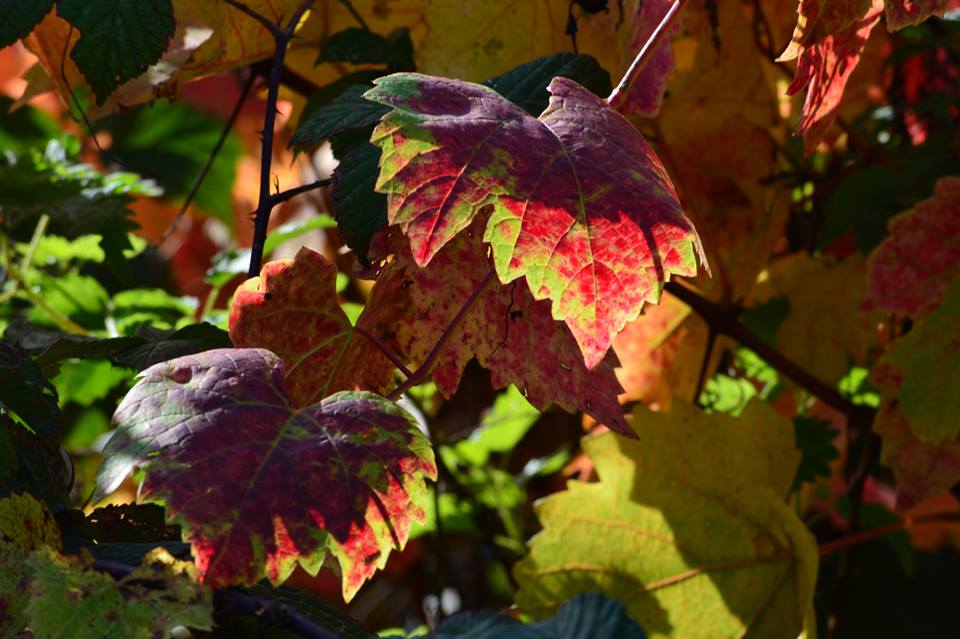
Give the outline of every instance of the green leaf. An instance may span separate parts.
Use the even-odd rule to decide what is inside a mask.
[[[510,385],[503,393],[499,394],[490,409],[485,413],[479,426],[469,437],[454,444],[452,448],[459,459],[471,464],[479,466],[486,464],[491,453],[507,453],[515,447],[540,416],[540,412],[532,406],[514,385]]]
[[[637,441],[608,434],[583,439],[583,448],[594,462],[601,481],[597,483],[570,482],[567,489],[538,502],[537,512],[544,528],[530,543],[530,554],[515,566],[518,607],[536,617],[544,617],[576,593],[598,591],[623,600],[629,613],[653,638],[680,637],[687,639],[723,637],[797,637],[810,615],[818,561],[817,542],[783,500],[791,487],[799,457],[791,424],[765,403],[752,402],[739,418],[703,412],[675,398],[668,413],[641,408],[632,416]]]
[[[4,339],[0,344],[0,407],[5,411],[11,411],[33,431],[45,438],[56,438],[60,429],[60,415],[57,392],[53,385],[44,378],[38,366],[24,349]]]
[[[535,59],[483,83],[496,91],[501,95],[534,116],[538,116],[546,109],[550,95],[547,88],[553,78],[560,76],[572,79],[598,96],[605,97],[612,91],[611,79],[608,72],[591,56],[568,53],[562,53]]]
[[[90,235],[83,235],[71,240],[60,236],[52,235],[45,235],[37,242],[33,256],[32,265],[40,267],[58,266],[63,269],[75,261],[99,263],[104,261],[104,252],[100,245],[103,238],[99,235],[92,234]],[[25,254],[29,245],[21,243],[16,247],[21,254]]]
[[[175,31],[174,11],[171,0],[140,0],[133,2],[126,0],[61,0],[58,6],[58,14],[78,29],[81,35],[71,52],[72,58],[94,91],[98,104],[102,104],[117,87],[129,80],[139,76],[160,59]]]
[[[6,0],[0,4],[0,48],[7,47],[19,39],[27,36],[49,11],[53,8],[55,0]]]
[[[370,85],[362,84],[350,87],[328,104],[319,107],[314,110],[300,122],[291,142],[293,148],[300,151],[307,147],[319,144],[335,135],[355,129],[364,129],[373,125],[390,110],[383,105],[368,100],[362,97],[364,92],[370,89]]]
[[[148,556],[144,565],[121,582],[89,568],[82,560],[71,560],[49,550],[42,550],[32,553],[25,565],[31,576],[30,585],[31,599],[26,609],[32,631],[39,638],[70,637],[76,639],[95,639],[112,638],[148,639],[167,636],[172,627],[185,626],[202,630],[212,630],[212,593],[193,582],[167,553],[155,552]]]
[[[365,142],[349,151],[343,156],[334,172],[330,195],[332,208],[341,234],[348,246],[362,259],[366,259],[371,239],[376,232],[387,225],[386,195],[375,191],[380,154],[380,150],[369,142]]]
[[[14,494],[27,493],[42,501],[52,510],[58,512],[67,507],[72,473],[65,458],[56,442],[42,437],[27,430],[4,415],[0,415],[0,477],[0,498]]]
[[[960,344],[956,338],[960,333],[960,277],[956,277],[945,289],[940,306],[924,319],[919,321],[907,335],[896,341],[887,356],[894,366],[903,371],[903,381],[899,390],[899,408],[909,423],[911,431],[924,442],[941,443],[955,438],[960,431],[960,372]]]
[[[735,378],[723,374],[719,374],[706,382],[703,392],[700,398],[700,403],[706,410],[723,412],[737,417],[745,408],[753,397],[757,395],[757,389],[750,380],[741,377]]]
[[[52,380],[58,391],[62,405],[73,402],[82,406],[89,406],[99,400],[104,398],[116,387],[122,383],[131,379],[130,372],[121,368],[114,367],[108,360],[68,360],[61,364],[60,373]]]
[[[830,471],[829,463],[839,457],[839,452],[833,443],[837,435],[836,431],[830,427],[828,422],[817,418],[800,416],[793,419],[796,446],[801,452],[802,456],[799,464],[794,482],[794,488],[798,489],[803,483],[815,481],[817,477],[830,477]]]
[[[362,28],[350,28],[330,36],[325,42],[316,63],[333,62],[344,62],[354,64],[384,64],[394,71],[408,71],[414,69],[413,48],[408,29],[402,28],[395,30],[388,38]]]
[[[321,229],[336,228],[336,223],[327,213],[321,213],[304,222],[293,222],[282,225],[272,230],[266,240],[264,247],[264,255],[270,255],[279,246],[284,243],[300,237],[305,234],[311,231]],[[243,272],[247,269],[242,269],[236,272]]]
[[[110,132],[112,140],[109,155],[128,169],[152,176],[163,188],[166,197],[180,202],[186,197],[207,161],[221,134],[224,124],[221,118],[210,115],[187,103],[160,100],[119,114],[97,123]],[[196,206],[230,224],[235,216],[230,196],[236,177],[236,165],[244,150],[243,143],[235,132],[230,132],[224,144],[216,156],[196,195],[194,202]]]
[[[5,96],[0,96],[0,112],[3,116],[0,120],[0,149],[18,154],[31,148],[42,147],[48,140],[64,135],[55,120],[43,110],[27,105],[22,105],[18,109],[11,111],[15,101]],[[44,0],[24,0],[23,4],[42,5]],[[0,32],[5,24],[0,17]],[[48,4],[53,4],[52,0]]]

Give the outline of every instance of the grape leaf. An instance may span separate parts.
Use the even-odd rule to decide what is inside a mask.
[[[58,13],[80,31],[80,37],[71,51],[72,58],[91,86],[99,104],[103,104],[108,96],[121,84],[144,73],[148,67],[160,59],[175,31],[174,10],[172,0],[142,0],[132,3],[121,0],[62,0],[58,4]]]
[[[33,29],[53,7],[55,0],[9,0],[0,5],[0,49],[8,46],[29,34]]]
[[[868,37],[880,18],[883,8],[883,0],[873,0],[872,8],[861,18],[842,30],[830,34],[811,46],[803,48],[799,55],[793,80],[786,92],[791,96],[805,89],[806,96],[798,129],[802,135],[807,154],[811,153],[835,119],[847,83],[858,63]]]
[[[541,618],[575,593],[599,590],[624,602],[630,615],[653,637],[797,637],[811,608],[818,556],[815,540],[783,500],[789,490],[799,458],[791,424],[766,404],[753,402],[738,419],[716,413],[709,416],[675,398],[670,411],[655,413],[643,408],[634,413],[637,442],[607,434],[584,439],[583,447],[597,467],[600,483],[570,482],[566,491],[549,496],[538,504],[537,512],[544,528],[531,542],[530,553],[513,570],[520,586],[515,599],[521,610]]]
[[[629,88],[619,111],[645,117],[655,117],[659,111],[670,73],[674,70],[674,57],[669,38],[681,28],[681,21],[676,19],[671,22],[663,36],[663,40],[655,49],[648,53],[642,69]],[[644,44],[649,40],[654,31],[673,4],[672,0],[647,0],[637,3],[635,17],[627,51],[639,52]]]
[[[484,237],[491,245],[498,276],[506,284],[524,275],[535,300],[551,299],[553,318],[565,321],[579,344],[588,368],[598,364],[625,323],[637,317],[644,302],[659,302],[663,284],[672,274],[696,275],[699,241],[660,162],[637,131],[599,98],[571,80],[559,77],[548,86],[552,96],[548,108],[537,120],[484,86],[416,74],[396,74],[379,79],[365,97],[395,107],[381,122],[370,139],[382,149],[377,189],[388,196],[388,220],[401,226],[409,238],[416,264],[426,266],[438,251],[476,217],[489,218]]]
[[[31,629],[39,637],[74,637],[78,639],[122,638],[147,639],[167,636],[172,627],[185,626],[201,630],[212,630],[212,593],[191,580],[182,565],[161,549],[149,554],[142,565],[119,583],[107,575],[88,569],[87,561],[62,557],[47,549],[32,553],[25,563],[30,574],[30,601],[26,608]],[[137,581],[148,580],[153,587],[143,585]]]
[[[276,584],[286,579],[298,564],[314,575],[326,559],[335,560],[343,577],[343,595],[348,601],[374,572],[385,565],[390,548],[404,546],[412,520],[423,518],[421,503],[427,494],[424,478],[437,475],[431,448],[411,417],[391,402],[370,393],[341,392],[302,409],[294,408],[284,385],[284,365],[276,355],[262,349],[223,349],[171,360],[148,369],[121,404],[114,417],[117,429],[106,447],[97,480],[97,495],[109,494],[136,464],[147,470],[138,496],[144,501],[162,501],[169,521],[179,524],[191,545],[201,581],[215,587],[236,584],[252,585],[265,576]]]
[[[938,444],[955,439],[960,431],[960,371],[960,276],[944,289],[942,303],[929,316],[915,324],[909,333],[895,342],[886,356],[892,365],[904,373],[899,390],[899,409],[909,423],[911,431],[924,442]]]
[[[798,20],[790,43],[785,51],[780,55],[781,60],[792,60],[801,54],[803,50],[823,40],[829,36],[847,29],[865,17],[873,4],[872,0],[801,0],[798,7]]]
[[[554,616],[546,620],[529,624],[525,624],[509,616],[486,613],[462,614],[449,619],[439,627],[435,633],[428,635],[422,639],[500,639],[504,637],[511,639],[646,639],[647,635],[627,614],[623,604],[600,593],[578,594],[560,607]],[[393,635],[384,639],[399,639]]]
[[[949,176],[940,179],[936,184],[933,196],[916,204],[914,208],[894,217],[889,223],[889,235],[870,255],[867,261],[867,282],[863,304],[864,308],[890,311],[918,318],[925,316],[940,304],[944,288],[960,271],[960,177]]]
[[[863,292],[865,265],[861,255],[857,253],[838,263],[828,257],[814,258],[801,253],[778,261],[771,267],[768,280],[753,289],[754,303],[762,303],[785,296],[789,303],[790,312],[777,328],[777,345],[783,353],[822,380],[831,383],[837,382],[848,372],[851,361],[864,364],[872,347],[877,346],[876,325],[883,315],[875,311],[864,311],[859,307]]]
[[[932,16],[942,16],[949,10],[956,7],[956,0],[889,0],[885,1],[886,9],[886,23],[888,30],[895,31],[911,25],[917,25]]]
[[[356,333],[339,303],[335,289],[336,266],[317,253],[303,247],[294,259],[269,262],[262,268],[260,277],[248,280],[237,289],[230,312],[230,335],[236,346],[243,348],[266,348],[284,359],[286,386],[295,406],[305,406],[340,390],[360,389],[383,391],[392,380],[393,364],[365,337]]]
[[[35,432],[46,438],[54,438],[60,433],[60,413],[56,389],[43,376],[39,368],[27,352],[15,344],[6,340],[0,340],[0,408],[11,411]]]
[[[440,391],[449,397],[457,389],[466,364],[473,358],[492,373],[491,382],[496,389],[514,383],[534,406],[541,410],[554,403],[570,412],[580,410],[619,432],[629,434],[616,397],[621,389],[613,373],[617,358],[610,352],[594,369],[586,369],[576,343],[566,325],[552,320],[547,302],[535,301],[527,289],[518,283],[503,286],[491,281],[481,292],[439,354],[431,374]],[[396,254],[378,278],[359,324],[392,347],[404,358],[415,363],[423,363],[439,337],[492,266],[482,250],[482,220],[478,219],[472,227],[449,242],[424,269],[419,268],[411,257],[408,242],[401,236],[388,240]]]
[[[60,531],[53,516],[42,503],[27,495],[13,495],[0,500],[0,639],[15,639],[23,636],[20,632],[27,623],[25,609],[29,601],[29,575],[23,568],[29,553],[47,546],[59,550],[61,546]]]

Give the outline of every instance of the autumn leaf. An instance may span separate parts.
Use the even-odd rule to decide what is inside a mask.
[[[440,352],[431,374],[440,391],[450,397],[458,388],[463,370],[472,358],[491,372],[491,384],[498,389],[514,383],[532,405],[542,410],[554,403],[569,412],[582,411],[619,432],[630,435],[616,396],[622,391],[613,372],[617,359],[609,352],[594,369],[587,369],[573,336],[565,325],[552,319],[548,302],[536,301],[519,281],[505,286],[493,281],[486,285]],[[403,358],[415,364],[423,363],[439,338],[492,266],[482,246],[482,220],[478,220],[440,250],[425,268],[417,267],[403,236],[389,242],[396,254],[380,275],[358,324],[394,348]]]
[[[644,302],[659,302],[663,283],[672,275],[694,275],[697,269],[698,239],[661,164],[636,130],[599,98],[572,81],[559,77],[550,82],[551,105],[536,119],[484,86],[416,74],[396,74],[379,79],[366,97],[393,107],[374,131],[372,141],[382,149],[377,189],[388,195],[388,218],[408,235],[416,264],[426,266],[441,248],[479,216],[488,219],[483,239],[491,244],[498,277],[506,284],[524,275],[535,300],[551,299],[553,318],[565,321],[579,344],[588,368],[599,364],[617,332],[638,315]]]
[[[947,11],[958,7],[956,0],[886,0],[886,22],[888,30],[895,31],[909,26],[916,25],[933,16],[943,16]]]
[[[874,0],[871,9],[861,18],[840,31],[830,34],[808,47],[803,48],[799,55],[793,80],[787,91],[790,96],[806,89],[806,95],[798,130],[802,135],[807,154],[812,152],[836,118],[846,85],[858,62],[871,32],[879,20],[883,9],[883,0]],[[794,51],[788,50],[787,55],[792,55]]]
[[[960,177],[947,176],[938,180],[933,196],[916,204],[913,209],[900,214],[890,220],[888,237],[869,255],[867,262],[867,283],[863,301],[863,308],[891,311],[916,318],[926,316],[939,305],[946,286],[960,271]]]
[[[669,37],[680,29],[680,20],[676,19],[670,23],[661,43],[649,53],[640,72],[634,79],[627,92],[624,103],[619,107],[620,112],[646,117],[653,117],[658,114],[669,77],[674,68],[674,56]],[[674,2],[670,0],[645,0],[636,4],[632,30],[627,48],[628,52],[639,52],[652,35]]]
[[[784,296],[789,304],[790,312],[779,326],[776,337],[781,352],[825,382],[836,383],[848,372],[851,361],[864,364],[871,349],[878,346],[875,327],[883,315],[874,311],[866,312],[859,307],[864,285],[865,261],[860,254],[855,254],[838,263],[826,257],[814,258],[803,254],[785,258],[771,266],[769,279],[759,284],[753,291],[753,303],[760,303]]]
[[[370,393],[341,392],[301,409],[294,408],[284,385],[284,365],[276,355],[261,349],[222,349],[171,360],[146,370],[113,416],[117,431],[106,446],[97,482],[99,496],[111,492],[136,464],[147,470],[138,498],[165,503],[169,520],[181,525],[192,546],[200,580],[214,587],[236,584],[252,585],[265,576],[275,584],[284,581],[298,564],[314,575],[328,558],[336,561],[343,578],[343,595],[348,601],[374,572],[385,565],[390,548],[403,548],[413,519],[423,520],[424,477],[435,478],[432,449],[410,416],[391,402]]]
[[[294,259],[269,262],[263,266],[259,277],[249,279],[237,289],[230,312],[230,334],[235,346],[242,348],[265,348],[277,354],[284,362],[285,384],[295,406],[306,406],[337,391],[359,389],[383,391],[392,380],[393,364],[365,337],[356,333],[338,301],[335,286],[337,267],[314,251],[302,248]]]
[[[144,639],[169,636],[169,631],[179,625],[201,630],[211,630],[213,626],[212,593],[190,579],[167,552],[159,549],[148,555],[143,565],[122,582],[89,568],[88,562],[81,558],[66,558],[46,548],[33,553],[26,561],[26,569],[30,575],[30,601],[26,608],[30,627],[37,637],[72,637],[79,639],[123,638]],[[137,583],[148,579],[153,588]]]
[[[633,416],[637,442],[607,434],[585,439],[582,445],[597,467],[599,483],[570,482],[566,491],[549,496],[536,509],[544,528],[530,543],[530,554],[516,565],[518,607],[538,618],[546,615],[575,593],[598,591],[623,601],[629,613],[653,637],[793,637],[799,634],[811,607],[817,567],[817,548],[813,538],[785,501],[799,460],[792,425],[767,405],[753,402],[738,419],[719,414],[708,415],[676,399],[668,413],[655,413],[641,407]]]
[[[798,9],[798,22],[789,45],[780,57],[783,61],[795,59],[803,50],[823,40],[829,36],[845,30],[864,18],[870,10],[873,3],[872,0],[801,0]]]

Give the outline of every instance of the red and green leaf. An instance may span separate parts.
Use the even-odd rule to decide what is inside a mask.
[[[382,149],[377,189],[388,195],[388,218],[408,235],[415,263],[425,267],[446,244],[479,217],[486,221],[484,240],[491,244],[498,277],[506,284],[524,276],[535,300],[550,299],[553,318],[567,322],[588,367],[599,365],[618,331],[638,316],[644,302],[658,302],[664,282],[672,275],[696,275],[699,241],[691,222],[686,218],[664,168],[640,134],[602,100],[574,82],[561,77],[550,82],[550,106],[536,119],[489,88],[464,82],[415,74],[397,74],[380,79],[366,97],[393,107],[374,132],[372,141]]]
[[[443,347],[431,372],[442,393],[452,395],[468,362],[473,359],[492,372],[491,382],[496,389],[514,383],[532,404],[541,410],[554,403],[570,412],[580,410],[624,435],[632,436],[616,398],[622,390],[613,371],[618,364],[614,353],[608,353],[593,369],[587,369],[571,331],[563,324],[552,319],[548,302],[535,300],[528,290],[517,282],[506,285],[488,282]],[[443,247],[425,268],[418,268],[403,237],[391,240],[396,255],[379,276],[366,310],[357,323],[394,348],[405,360],[419,364],[425,360],[438,339],[492,266],[482,247],[482,220],[476,220],[472,226]]]
[[[293,260],[280,260],[264,264],[259,277],[249,279],[238,288],[230,312],[230,336],[236,346],[242,348],[265,348],[279,355],[285,364],[285,383],[295,406],[304,406],[340,390],[384,390],[392,378],[393,365],[369,340],[355,333],[346,315],[339,304],[335,286],[337,270],[335,265],[314,251],[302,248]]]
[[[98,479],[99,494],[109,493],[135,465],[146,469],[139,499],[164,503],[170,521],[180,525],[191,544],[200,580],[214,587],[236,584],[252,585],[265,576],[276,584],[286,579],[298,564],[314,575],[325,561],[334,560],[342,575],[344,597],[349,600],[387,559],[390,549],[404,547],[412,522],[423,518],[422,500],[426,497],[425,477],[435,478],[436,469],[431,448],[411,417],[396,405],[374,394],[343,391],[305,408],[295,408],[286,389],[283,363],[271,352],[259,349],[221,349],[171,360],[148,369],[120,405],[114,419],[117,429],[106,448]]]
[[[917,318],[925,316],[940,304],[945,287],[960,271],[960,177],[949,176],[939,179],[932,197],[917,204],[914,208],[895,217],[889,222],[889,236],[868,257],[867,287],[864,296],[864,307],[895,312]]]

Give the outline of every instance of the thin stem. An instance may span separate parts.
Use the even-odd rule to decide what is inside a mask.
[[[855,534],[846,536],[833,541],[824,543],[819,546],[819,555],[824,557],[859,544],[883,537],[899,530],[904,530],[923,525],[942,523],[960,523],[960,513],[938,513],[914,518],[906,518],[886,525],[868,529]]]
[[[36,306],[64,331],[73,334],[87,336],[90,332],[59,311],[48,304],[42,296],[35,292],[26,284],[22,274],[21,274],[18,269],[10,268],[10,274],[20,284],[21,292]]]
[[[256,74],[250,73],[241,90],[240,96],[226,122],[216,143],[209,154],[205,164],[195,179],[190,190],[176,215],[162,235],[158,245],[162,245],[173,233],[179,225],[191,204],[194,200],[234,126],[251,91],[256,78]]]
[[[401,372],[408,380],[413,374],[406,366],[402,360],[381,340],[372,333],[368,331],[364,328],[359,326],[354,326],[354,330],[369,339]]]
[[[23,256],[18,270],[21,273],[26,273],[32,263],[35,252],[40,240],[44,234],[50,218],[48,214],[42,214],[38,222],[26,251]],[[18,277],[14,277],[12,287],[0,296],[0,303],[6,302],[16,294],[22,282]],[[8,265],[7,271],[10,271],[11,264],[8,255],[6,255],[8,248],[6,241],[4,241],[4,250]]]
[[[707,342],[705,347],[697,382],[693,399],[693,403],[699,407],[701,404],[700,399],[706,382],[709,365],[718,332],[712,327],[708,327],[708,331]]]
[[[258,276],[261,266],[270,217],[274,203],[270,191],[270,181],[272,161],[274,132],[277,110],[277,104],[284,60],[287,47],[295,29],[305,11],[313,4],[313,0],[306,0],[300,4],[293,14],[286,28],[282,29],[235,0],[225,1],[257,19],[268,28],[276,41],[276,49],[270,71],[262,137],[260,177],[260,187],[248,273],[250,277]]]
[[[327,178],[286,190],[275,194],[270,197],[270,205],[275,206],[304,193],[324,187],[329,186],[333,180]]]
[[[351,15],[365,31],[371,31],[371,30],[368,24],[362,16],[355,8],[350,0],[338,0],[347,10]]]
[[[852,427],[862,430],[868,429],[876,412],[868,407],[854,404],[833,387],[821,381],[792,361],[753,333],[737,320],[735,313],[703,297],[690,288],[678,282],[670,282],[665,285],[664,289],[689,306],[706,321],[709,326],[718,333],[732,338],[753,351],[775,369],[828,405],[844,414]]]
[[[625,101],[630,86],[635,80],[650,59],[650,55],[660,44],[666,36],[669,27],[689,0],[677,0],[668,10],[635,57],[630,66],[618,84],[607,99],[607,103],[614,109],[619,109]]]
[[[444,346],[460,322],[472,306],[482,291],[495,276],[495,268],[491,266],[489,270],[482,280],[470,294],[452,321],[446,328],[422,364],[401,384],[388,395],[388,399],[395,400],[410,388],[422,382],[434,364]]]

